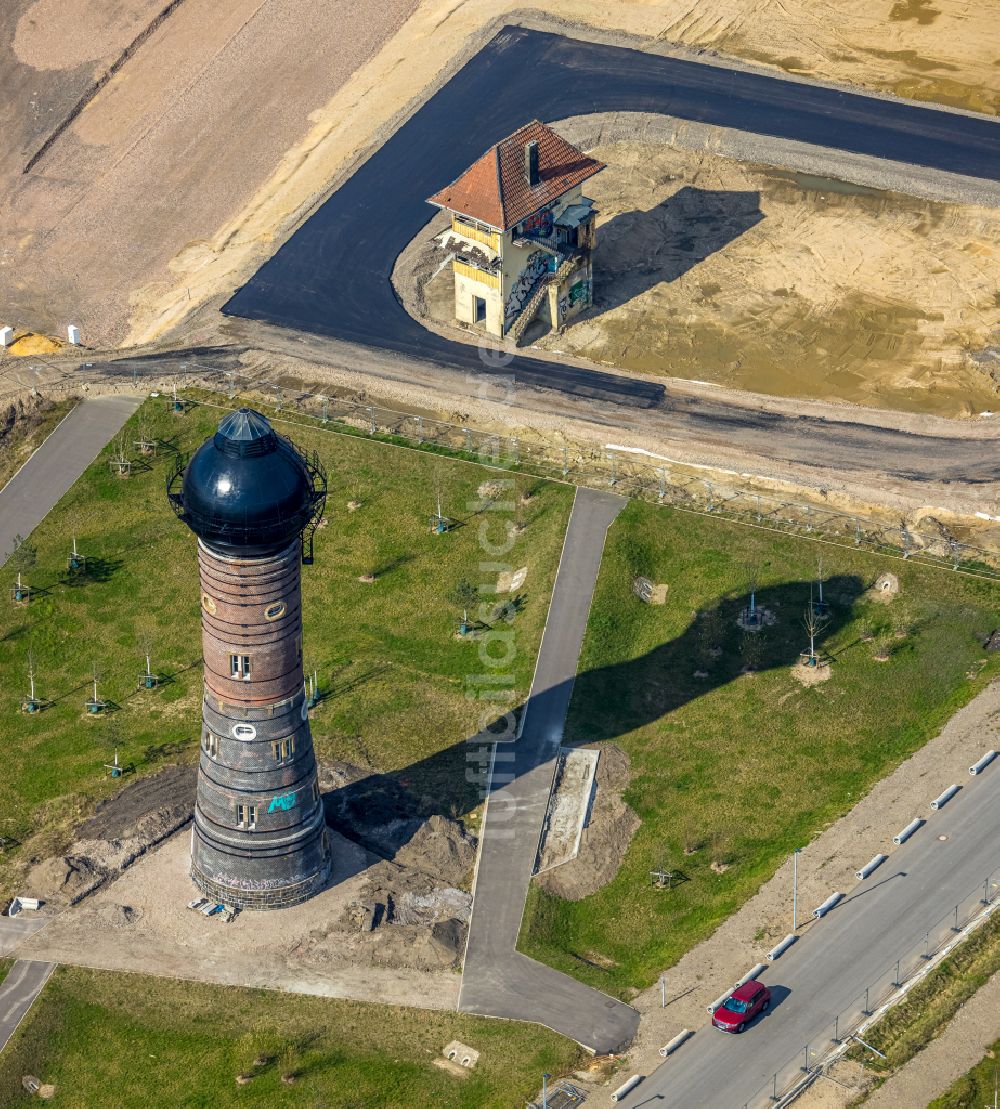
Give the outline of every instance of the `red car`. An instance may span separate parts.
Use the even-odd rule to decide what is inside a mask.
[[[756,981],[749,981],[737,989],[714,1013],[712,1022],[715,1027],[725,1032],[736,1033],[742,1032],[747,1024],[759,1014],[769,1008],[771,997],[768,987]]]

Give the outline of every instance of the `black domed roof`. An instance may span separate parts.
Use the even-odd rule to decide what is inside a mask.
[[[316,486],[316,472],[289,441],[276,433],[262,414],[246,407],[224,416],[216,433],[199,447],[185,469],[180,494],[172,496],[181,517],[204,542],[225,552],[249,556],[262,555],[283,547],[307,526],[324,494]]]

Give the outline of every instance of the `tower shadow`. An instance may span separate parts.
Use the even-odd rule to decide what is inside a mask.
[[[749,605],[749,594],[725,595],[693,617],[681,634],[639,656],[580,673],[575,680],[569,713],[575,743],[607,743],[671,714],[688,703],[738,679],[747,669],[746,637],[757,634],[761,646],[754,648],[754,670],[759,673],[795,665],[808,641],[802,618],[810,602],[810,581],[790,581],[758,590],[757,605],[775,619],[759,633],[741,632],[736,620]],[[491,742],[480,733],[394,772],[369,774],[324,794],[327,822],[340,833],[388,859],[411,838],[424,819],[436,814],[455,817],[474,809],[487,796]],[[828,622],[816,638],[817,654],[826,654],[825,647],[851,619],[853,607],[865,588],[859,577],[847,575],[826,579],[823,593],[829,604]],[[516,778],[539,764],[520,739],[513,741],[514,761],[505,765]],[[558,687],[533,695],[546,698],[559,692]],[[483,731],[495,725],[503,732],[501,716]]]
[[[599,227],[594,255],[594,306],[580,317],[589,318],[620,306],[658,284],[673,282],[716,252],[720,251],[763,220],[759,191],[711,190],[685,186],[647,211],[635,210],[617,215]]]

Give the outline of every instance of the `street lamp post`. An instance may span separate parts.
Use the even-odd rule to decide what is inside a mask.
[[[543,1078],[542,1097],[542,1109],[548,1109],[547,1090],[547,1083],[551,1075],[547,1073],[543,1073],[542,1080]]]
[[[793,852],[793,932],[797,932],[797,858],[801,849],[797,848]]]
[[[661,976],[660,980],[661,994],[661,1008],[665,1008],[666,1001],[665,996],[665,976]]]

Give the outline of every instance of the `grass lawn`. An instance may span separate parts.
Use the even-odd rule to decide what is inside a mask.
[[[0,1058],[0,1104],[11,1106],[28,1100],[21,1088],[21,1075],[33,1074],[56,1085],[59,1105],[137,1107],[283,1105],[327,1107],[386,1107],[434,1106],[475,1109],[521,1105],[538,1090],[542,1073],[562,1074],[583,1062],[578,1046],[542,1027],[456,1014],[421,1011],[228,987],[214,987],[135,975],[118,975],[60,966]],[[432,1064],[452,1038],[481,1051],[477,1067],[464,1077],[455,1077]],[[237,1087],[237,1074],[253,1074],[250,1083]],[[296,1075],[294,1086],[280,1081],[288,1073]]]
[[[1000,586],[977,579],[633,502],[612,526],[597,586],[566,732],[573,742],[614,741],[629,753],[633,775],[625,798],[643,820],[621,869],[609,886],[578,902],[563,901],[532,886],[521,937],[522,950],[605,991],[625,997],[650,983],[748,899],[790,853],[850,808],[877,781],[926,741],[1000,670],[1000,656],[985,654],[977,637],[1000,625]],[[802,620],[821,555],[830,618],[820,646],[833,659],[829,681],[803,688],[790,674],[790,665],[807,644]],[[757,644],[735,624],[746,599],[748,563],[758,566],[758,602],[777,617]],[[670,585],[663,607],[641,604],[630,591],[636,573]],[[902,592],[888,605],[862,596],[886,568],[899,576]],[[659,867],[680,871],[688,878],[669,892],[652,890],[649,871]],[[884,647],[889,661],[875,661],[873,647]],[[740,673],[749,658],[757,672]]]
[[[311,428],[279,424],[305,451],[317,451],[329,474],[328,523],[316,533],[315,564],[304,568],[305,662],[318,673],[326,698],[314,713],[313,728],[320,758],[342,758],[400,775],[430,811],[466,813],[479,802],[475,784],[466,781],[462,740],[480,725],[479,705],[466,697],[465,676],[482,672],[477,643],[453,638],[461,612],[446,597],[460,579],[495,583],[497,571],[481,572],[480,562],[528,566],[524,606],[511,623],[517,651],[509,670],[521,696],[528,688],[572,499],[572,488],[519,476],[512,510],[478,514],[471,507],[481,482],[504,476],[478,466]],[[123,480],[110,472],[108,447],[30,537],[39,558],[28,579],[36,594],[29,607],[0,604],[0,711],[9,737],[0,778],[0,835],[25,844],[20,851],[8,849],[0,866],[0,893],[11,890],[20,859],[64,850],[68,829],[98,798],[117,788],[103,768],[117,746],[122,761],[143,775],[170,761],[195,761],[198,743],[201,685],[196,538],[174,517],[163,492],[174,455],[164,449],[145,471]],[[201,405],[175,416],[162,398],[144,404],[124,429],[130,442],[140,434],[169,441],[176,450],[191,451],[215,428],[222,411]],[[137,638],[145,631],[151,636],[153,669],[169,679],[157,691],[138,691],[137,678],[145,663]],[[37,693],[52,704],[32,717],[17,711],[27,691],[28,650],[35,656]],[[94,664],[100,670],[99,695],[118,707],[105,718],[91,718],[83,711]],[[508,554],[498,558],[481,553],[480,527],[495,544],[513,522],[524,528]],[[78,583],[66,579],[66,561],[74,535],[91,573]],[[443,536],[432,534],[429,521],[440,492],[443,510],[462,524]],[[379,576],[372,585],[357,580],[372,570]]]

